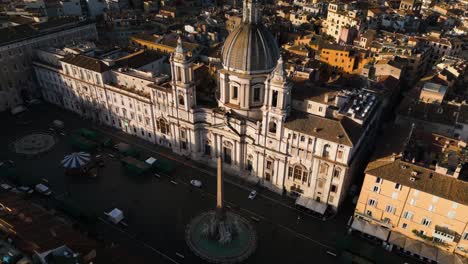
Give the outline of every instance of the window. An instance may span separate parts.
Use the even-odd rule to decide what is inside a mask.
[[[381,178],[377,177],[375,182],[377,183],[381,183]]]
[[[273,91],[272,96],[272,105],[273,107],[277,107],[278,99],[278,91]]]
[[[323,151],[322,156],[325,157],[329,157],[330,155],[330,148],[331,148],[329,144],[327,144],[323,147]]]
[[[396,212],[396,208],[391,205],[387,205],[385,211],[389,213],[394,214]]]
[[[236,86],[232,86],[232,94],[231,98],[233,99],[237,99],[238,97],[238,87]]]
[[[403,218],[408,219],[410,219],[410,221],[413,217],[413,213],[409,211],[407,211],[403,213]]]
[[[407,224],[405,223],[403,223],[402,226],[403,229],[406,229],[407,228]]]
[[[464,240],[468,240],[468,232],[467,232],[463,234],[463,238]]]
[[[448,217],[452,219],[456,216],[456,212],[454,211],[449,211],[448,213]]]
[[[329,166],[328,164],[324,163],[323,162],[320,166],[320,168],[319,172],[322,174],[327,174]]]
[[[308,140],[308,144],[312,144],[312,140],[313,142],[312,138],[309,138]]]
[[[301,180],[302,176],[302,170],[301,166],[295,166],[294,173],[294,179]]]
[[[184,100],[184,96],[182,95],[178,95],[178,99],[179,105],[183,105],[182,106],[185,104]]]
[[[290,166],[289,165],[288,172],[288,178],[291,178],[293,176],[294,168]]]
[[[341,169],[340,168],[336,168],[333,174],[333,177],[338,179],[339,178],[341,173]]]
[[[260,87],[254,87],[253,95],[254,93],[253,100],[255,102],[259,102],[260,100]]]
[[[161,118],[162,119],[158,119],[156,122],[158,130],[163,134],[164,134],[168,135],[170,130],[169,129],[169,125],[165,120]]]
[[[398,192],[393,192],[391,197],[393,198],[391,199],[398,199]]]
[[[368,201],[368,205],[375,207],[377,203],[377,201],[373,199],[369,199]]]
[[[426,218],[423,218],[421,224],[425,226],[430,226],[431,220]]]
[[[338,150],[337,155],[337,159],[342,159],[343,157],[343,150]]]
[[[301,136],[300,139],[301,142],[304,142],[305,140],[305,136]]]
[[[335,185],[331,185],[331,187],[330,191],[334,193],[338,192],[337,191],[337,186]]]
[[[395,185],[395,189],[400,190],[401,190],[401,184],[397,183]]]
[[[430,206],[429,204],[428,211],[434,212],[435,210],[435,206],[431,204]]]
[[[377,192],[377,194],[380,190],[379,186],[374,186],[373,188],[373,192]]]
[[[271,160],[267,160],[266,167],[266,168],[271,170],[272,168],[272,161]]]
[[[269,132],[272,133],[276,133],[276,128],[277,130],[276,123],[274,121],[270,121],[269,126]]]
[[[372,216],[372,211],[368,210],[366,211],[366,215],[371,216]]]

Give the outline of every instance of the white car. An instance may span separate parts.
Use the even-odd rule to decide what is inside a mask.
[[[43,184],[37,184],[35,187],[35,189],[37,192],[42,194],[46,196],[48,196],[53,192],[50,189],[50,188]]]
[[[202,182],[198,180],[191,180],[190,183],[192,186],[199,188],[201,188],[202,184]]]
[[[9,185],[5,183],[4,183],[0,185],[1,188],[5,190],[9,190],[12,189],[12,186]]]
[[[19,186],[21,187],[16,188],[20,191],[26,194],[31,194],[35,191],[29,187],[25,186]]]
[[[249,194],[248,198],[252,200],[257,196],[257,191],[256,190],[252,190]]]

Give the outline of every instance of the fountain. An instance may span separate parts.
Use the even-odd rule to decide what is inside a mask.
[[[222,162],[220,157],[218,157],[217,178],[217,199],[216,210],[211,210],[200,214],[193,218],[186,228],[186,241],[190,249],[198,256],[206,261],[213,263],[238,263],[248,258],[256,250],[256,233],[253,227],[249,221],[241,216],[233,212],[227,211],[224,206],[224,184],[222,172]]]

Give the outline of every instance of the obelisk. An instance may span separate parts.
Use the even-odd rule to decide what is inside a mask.
[[[224,189],[224,185],[222,171],[222,161],[221,156],[218,156],[217,159],[217,198],[216,213],[218,220],[224,220],[225,216],[224,205],[223,207]]]

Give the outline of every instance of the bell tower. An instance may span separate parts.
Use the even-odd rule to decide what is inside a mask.
[[[277,66],[266,80],[265,83],[265,96],[264,101],[265,103],[262,109],[263,113],[263,123],[266,127],[267,135],[279,139],[281,136],[280,132],[283,124],[289,114],[291,106],[291,91],[292,87],[291,83],[287,81],[287,75],[284,66],[283,58],[280,56],[277,62]]]
[[[173,93],[175,105],[178,109],[182,109],[188,111],[196,105],[196,94],[194,80],[193,63],[192,58],[189,58],[187,50],[183,46],[183,44],[180,35],[177,41],[177,46],[174,53],[172,55],[170,60],[171,66],[172,81]]]

